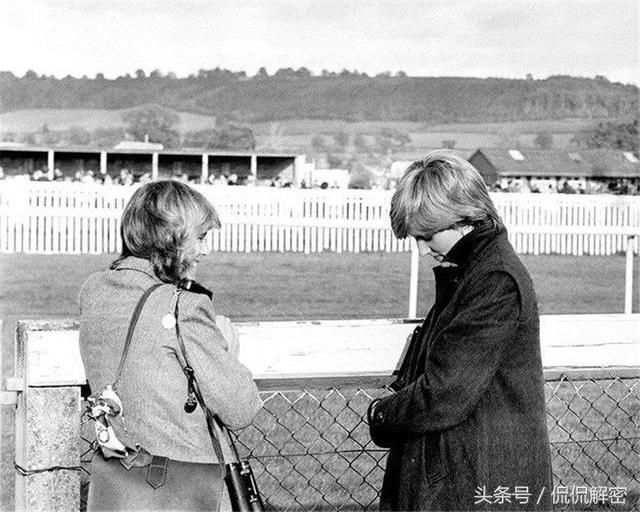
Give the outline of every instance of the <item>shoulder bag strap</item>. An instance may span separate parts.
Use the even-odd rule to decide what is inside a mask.
[[[153,285],[145,291],[139,300],[134,310],[127,333],[124,347],[115,379],[114,378],[113,387],[115,388],[121,376],[128,353],[135,328],[144,305],[150,294],[156,289],[166,283],[158,283]]]
[[[175,328],[178,342],[184,363],[183,369],[188,381],[189,391],[193,393],[205,414],[207,426],[214,450],[218,459],[222,465],[225,461],[221,446],[216,431],[216,424],[223,433],[225,428],[214,413],[207,408],[203,398],[193,370],[188,360],[184,343],[179,324],[179,296],[175,303],[174,315],[175,317]],[[231,445],[237,457],[237,451],[235,445],[231,439]]]

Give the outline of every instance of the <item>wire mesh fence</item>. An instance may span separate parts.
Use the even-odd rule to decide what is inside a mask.
[[[575,505],[582,505],[578,510],[596,510],[603,509],[636,510],[640,507],[640,379],[570,380],[565,378],[557,382],[547,382],[547,403],[548,425],[551,445],[557,508],[575,509]]]
[[[367,389],[355,386],[326,389],[304,389],[304,385],[295,391],[262,391],[264,405],[252,425],[237,434],[238,446],[250,459],[267,509],[280,511],[377,510],[387,451],[375,446],[370,440],[365,417],[370,400],[390,392],[383,388]],[[582,377],[578,379],[563,378],[546,382],[547,413],[554,475],[553,501],[557,510],[640,510],[640,378],[612,378],[604,380]],[[87,444],[82,461],[88,465],[92,455],[92,448]],[[495,510],[509,510],[509,504],[496,502]],[[84,505],[89,480],[84,483],[82,501]],[[83,436],[84,443],[90,443],[91,436]]]

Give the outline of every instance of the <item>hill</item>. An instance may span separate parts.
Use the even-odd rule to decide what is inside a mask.
[[[38,132],[45,124],[49,130],[65,130],[75,127],[92,130],[108,127],[123,127],[125,123],[123,117],[133,109],[117,109],[113,110],[101,109],[55,109],[42,108],[38,109],[23,109],[0,113],[0,125],[2,132],[10,132],[21,133]],[[215,125],[215,116],[178,112],[180,118],[179,125],[180,130],[201,130]]]
[[[270,122],[244,123],[254,132],[257,150],[278,150],[314,153],[313,140],[319,137],[323,139],[328,147],[325,151],[340,153],[344,150],[331,151],[330,147],[338,134],[347,134],[352,142],[359,134],[375,138],[382,130],[387,129],[408,135],[410,140],[402,150],[394,151],[394,157],[398,159],[413,160],[431,149],[441,147],[444,140],[452,141],[457,149],[468,155],[479,147],[494,147],[506,144],[527,147],[535,147],[534,140],[539,132],[551,134],[556,148],[570,147],[576,134],[594,128],[602,119],[572,118],[555,120],[535,120],[520,122],[437,124],[395,121],[370,121],[352,122],[337,120],[322,120],[296,119]],[[39,134],[45,125],[48,130],[62,132],[79,128],[93,132],[101,129],[120,128],[124,126],[123,116],[131,109],[114,110],[96,109],[24,109],[0,114],[0,135],[3,139],[13,133],[19,141],[25,139],[18,134]],[[216,125],[216,116],[177,112],[179,119],[177,129],[182,133],[209,128]]]
[[[543,80],[487,79],[474,78],[383,76],[374,77],[348,72],[318,76],[281,69],[275,76],[261,75],[250,78],[243,74],[222,70],[203,71],[186,79],[157,74],[119,77],[115,80],[66,77],[62,79],[39,76],[32,71],[19,78],[8,72],[0,72],[0,112],[6,113],[23,109],[96,109],[109,110],[126,109],[154,102],[177,111],[212,116],[245,124],[299,119],[318,120],[409,122],[428,124],[445,123],[479,123],[572,118],[617,118],[631,116],[638,110],[638,90],[636,86],[610,82],[602,77],[593,79],[564,76],[553,76]]]

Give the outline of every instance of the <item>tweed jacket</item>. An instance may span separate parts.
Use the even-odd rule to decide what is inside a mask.
[[[188,394],[187,381],[179,361],[182,356],[174,327],[162,324],[162,317],[172,313],[175,299],[179,305],[179,324],[189,362],[193,368],[205,402],[230,429],[242,428],[250,423],[261,406],[257,388],[248,369],[228,350],[227,342],[216,324],[212,300],[205,294],[182,290],[167,283],[155,290],[145,304],[134,332],[128,356],[117,389],[123,404],[123,428],[116,432],[120,439],[133,444],[138,443],[151,453],[179,460],[197,462],[217,462],[207,427],[205,416],[200,406],[191,414],[184,412],[184,404]],[[136,304],[145,290],[160,281],[155,275],[148,260],[130,257],[120,262],[116,268],[91,275],[82,287],[79,298],[80,311],[80,348],[90,386],[94,393],[113,382],[121,356],[130,320]],[[222,439],[223,452],[226,458],[230,456],[228,444]]]
[[[436,290],[435,304],[409,346],[394,386],[397,392],[372,404],[368,415],[372,440],[381,447],[390,447],[381,496],[381,509],[396,510],[551,510],[551,471],[539,337],[539,318],[535,294],[530,277],[509,243],[505,228],[489,220],[462,238],[447,254],[446,259],[455,266],[435,266]],[[492,499],[497,487],[508,488],[511,498],[501,506]],[[527,502],[513,498],[516,487],[529,493]]]

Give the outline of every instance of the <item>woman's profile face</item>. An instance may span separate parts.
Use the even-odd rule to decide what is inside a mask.
[[[429,255],[441,262],[450,249],[465,235],[464,231],[459,229],[447,229],[435,233],[432,237],[428,239],[421,237],[416,237],[419,253],[423,257]]]
[[[186,243],[184,258],[188,266],[187,277],[189,278],[193,278],[198,265],[201,259],[209,255],[211,251],[210,250],[207,241],[207,235],[210,230],[197,232],[188,239]]]

